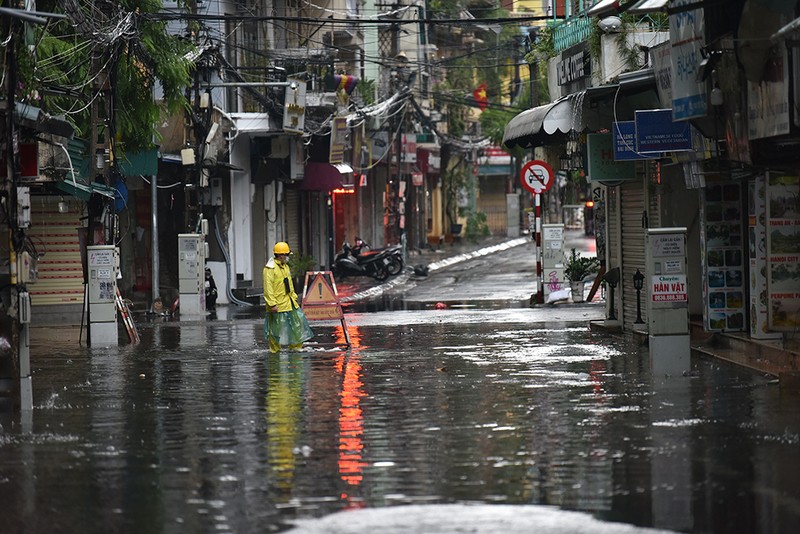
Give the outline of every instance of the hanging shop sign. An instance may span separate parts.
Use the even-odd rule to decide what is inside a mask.
[[[566,95],[578,92],[586,88],[591,72],[591,56],[585,43],[581,43],[567,49],[562,52],[559,60],[555,63],[556,79],[562,95]]]
[[[635,115],[635,128],[636,152],[643,153],[684,151],[693,149],[691,124],[687,122],[673,122],[671,110],[667,109],[660,110],[636,110]]]
[[[662,153],[638,153],[636,150],[636,130],[634,121],[623,121],[619,122],[614,122],[612,131],[613,135],[614,161],[622,161],[650,159],[657,159],[661,157]]]
[[[671,54],[672,44],[668,41],[659,45],[655,46],[650,50],[659,101],[663,108],[671,108],[672,104],[672,73]]]
[[[588,182],[600,182],[608,184],[617,184],[622,181],[636,179],[636,170],[634,161],[615,161],[614,154],[612,134],[587,134],[588,167]]]

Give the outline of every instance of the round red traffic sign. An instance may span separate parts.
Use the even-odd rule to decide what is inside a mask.
[[[549,164],[540,160],[534,160],[525,164],[522,169],[520,175],[520,179],[523,187],[534,194],[539,194],[548,190],[552,186],[554,175],[553,170]]]

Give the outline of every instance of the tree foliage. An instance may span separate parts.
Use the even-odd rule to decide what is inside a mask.
[[[194,46],[181,37],[169,34],[166,23],[146,16],[162,9],[161,0],[121,0],[86,7],[75,1],[62,3],[51,1],[39,2],[39,10],[65,13],[68,17],[42,27],[33,28],[34,40],[20,73],[23,98],[40,100],[39,104],[52,114],[63,115],[75,126],[79,136],[88,137],[91,131],[91,106],[97,101],[103,78],[107,76],[115,105],[113,115],[107,126],[121,151],[136,152],[152,147],[164,112],[176,112],[186,106],[185,89],[189,84],[192,65],[185,55]],[[157,88],[159,100],[154,99]]]

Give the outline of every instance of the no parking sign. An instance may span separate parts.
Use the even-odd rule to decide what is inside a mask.
[[[552,186],[554,174],[550,165],[544,161],[538,160],[534,160],[525,164],[522,169],[520,175],[520,179],[523,187],[534,194],[539,194],[548,190]]]

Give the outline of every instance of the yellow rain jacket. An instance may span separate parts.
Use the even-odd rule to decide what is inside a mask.
[[[270,313],[272,306],[277,306],[277,312],[283,312],[290,311],[299,307],[298,302],[298,296],[295,292],[289,266],[275,261],[275,258],[271,258],[267,263],[263,271],[263,282],[264,294],[266,305],[266,310]]]

